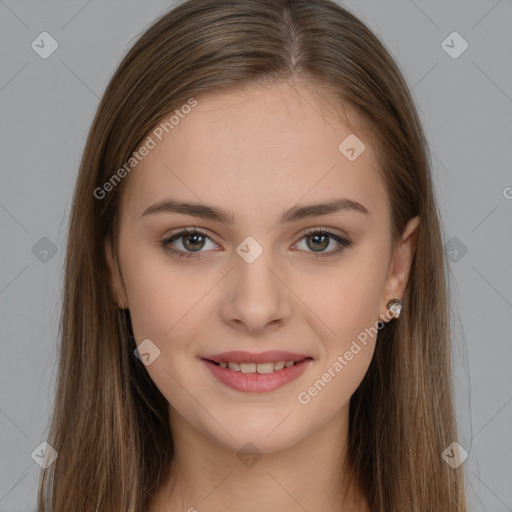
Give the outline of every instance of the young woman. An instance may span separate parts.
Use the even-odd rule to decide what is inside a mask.
[[[390,55],[365,25],[345,9],[327,0],[188,0],[161,17],[139,39],[121,63],[104,94],[87,141],[76,186],[70,224],[63,303],[58,388],[48,442],[59,456],[42,474],[38,511],[281,511],[466,512],[462,468],[447,464],[441,454],[457,437],[452,404],[448,305],[440,223],[430,175],[427,146],[409,90]]]

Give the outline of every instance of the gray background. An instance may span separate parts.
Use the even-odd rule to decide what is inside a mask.
[[[470,453],[465,465],[472,511],[512,512],[511,462],[512,402],[512,341],[510,332],[512,307],[512,171],[510,151],[512,140],[512,1],[363,1],[342,3],[365,21],[385,43],[408,80],[431,146],[434,178],[442,216],[446,251],[451,261],[456,395],[461,445]],[[56,346],[67,222],[73,187],[85,139],[100,97],[123,54],[148,24],[171,5],[171,1],[34,1],[0,0],[0,44],[1,163],[0,218],[2,237],[0,277],[1,339],[2,343],[0,413],[0,512],[35,510],[39,467],[30,456],[45,438],[56,374]],[[58,42],[58,49],[46,59],[41,58],[30,45],[45,30]],[[448,55],[441,43],[456,30],[470,45],[457,59]],[[458,51],[461,41],[446,42]]]

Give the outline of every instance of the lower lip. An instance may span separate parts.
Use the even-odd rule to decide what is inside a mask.
[[[253,393],[258,393],[271,392],[296,379],[305,372],[312,360],[308,358],[296,363],[291,367],[281,369],[268,374],[250,373],[243,373],[239,371],[234,371],[227,368],[223,368],[207,360],[202,360],[209,369],[218,380],[229,387],[238,391]]]

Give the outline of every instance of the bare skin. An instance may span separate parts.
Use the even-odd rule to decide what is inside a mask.
[[[129,308],[137,344],[148,338],[161,352],[146,369],[167,400],[179,477],[171,495],[169,483],[161,489],[151,511],[290,511],[369,511],[367,500],[360,491],[344,500],[339,486],[346,471],[341,461],[346,452],[349,400],[366,373],[378,338],[370,336],[338,372],[332,365],[348,352],[359,335],[382,319],[390,320],[386,306],[390,299],[403,297],[417,240],[418,217],[410,220],[397,247],[391,246],[389,205],[370,140],[359,135],[366,149],[352,162],[337,147],[352,131],[336,116],[327,114],[325,105],[308,86],[283,83],[271,87],[199,96],[197,105],[144,159],[131,176],[122,202],[119,247],[122,280],[114,267],[108,242],[106,252],[112,275],[112,286],[119,306]],[[259,353],[272,349],[310,355],[312,360],[303,375],[272,392],[250,393],[231,389],[216,379],[200,358],[210,354],[235,350]],[[148,207],[167,198],[217,206],[233,214],[233,224],[166,211],[143,215]],[[296,206],[324,203],[342,197],[362,204],[369,213],[349,209],[280,223],[281,212]],[[204,232],[202,239],[185,234],[167,245],[192,257],[183,259],[165,250],[160,243],[185,228],[195,228]],[[249,264],[235,250],[250,235],[264,251]],[[340,244],[332,236],[321,243],[304,230],[318,228],[353,243],[336,254]],[[255,464],[240,459],[236,454],[249,442],[261,457]],[[331,380],[317,393],[307,391],[330,369]]]

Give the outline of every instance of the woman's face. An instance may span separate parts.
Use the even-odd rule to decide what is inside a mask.
[[[119,257],[124,289],[118,275],[113,281],[120,307],[129,307],[135,339],[145,360],[147,372],[170,404],[171,423],[188,424],[209,438],[235,450],[251,441],[263,454],[287,448],[317,432],[334,420],[347,418],[349,400],[366,373],[374,351],[376,322],[386,314],[386,304],[392,297],[402,297],[411,257],[410,238],[394,253],[390,236],[390,213],[383,182],[377,172],[377,159],[369,140],[360,135],[360,140],[339,120],[325,114],[326,110],[307,86],[293,87],[285,83],[271,87],[196,97],[196,107],[183,109],[178,123],[150,134],[156,144],[131,173],[121,206]],[[193,203],[178,208],[177,203]]]

